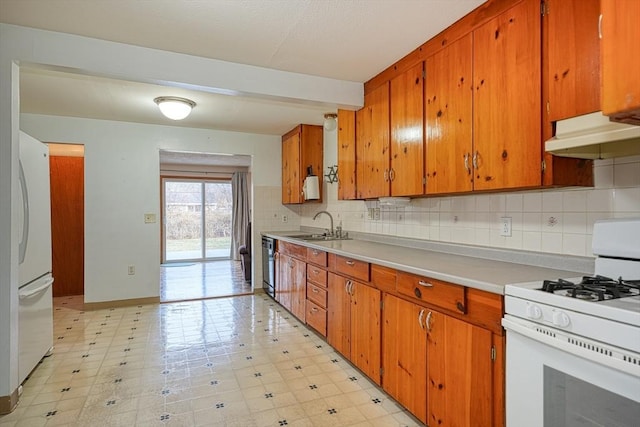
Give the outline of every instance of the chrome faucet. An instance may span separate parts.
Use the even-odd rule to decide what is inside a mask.
[[[334,234],[333,218],[331,214],[327,211],[324,210],[322,211],[317,212],[313,218],[313,220],[316,220],[319,215],[324,213],[325,214],[329,216],[330,220],[330,228],[331,226],[330,232],[330,236],[333,236]]]

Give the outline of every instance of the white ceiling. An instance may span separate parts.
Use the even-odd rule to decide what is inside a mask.
[[[480,4],[485,0],[137,0],[0,0],[0,22],[49,30],[239,63],[348,81],[365,82]],[[23,112],[226,130],[280,135],[299,123],[322,124],[323,113],[336,109],[307,103],[291,103],[194,91],[58,71],[21,67],[21,108]],[[182,122],[172,122],[162,117],[156,109],[138,101],[145,98],[149,100],[162,95],[183,96],[198,103],[191,116]]]

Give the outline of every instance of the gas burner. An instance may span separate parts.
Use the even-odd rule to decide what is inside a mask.
[[[546,292],[562,295],[587,301],[601,301],[626,297],[640,295],[640,280],[623,280],[622,278],[614,279],[607,277],[598,275],[594,276],[584,276],[580,282],[576,283],[562,279],[558,279],[557,281],[545,280],[541,289]]]

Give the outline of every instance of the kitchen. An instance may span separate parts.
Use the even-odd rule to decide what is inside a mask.
[[[404,210],[380,210],[380,219],[367,219],[369,208],[378,209],[376,202],[343,202],[337,200],[335,184],[327,187],[329,195],[326,208],[343,221],[345,230],[372,232],[392,236],[418,236],[422,238],[590,257],[591,224],[597,219],[618,216],[638,216],[639,196],[638,170],[640,162],[636,157],[624,157],[619,159],[598,161],[595,166],[595,189],[583,189],[520,193],[507,193],[419,199]],[[209,141],[226,140],[222,149],[234,150],[260,158],[268,158],[279,152],[279,136],[245,135],[199,130],[159,129],[130,124],[26,114],[20,118],[21,126],[43,139],[65,141],[87,141],[88,162],[92,152],[96,163],[104,162],[104,168],[95,167],[96,175],[87,177],[88,181],[105,193],[90,204],[95,210],[86,214],[96,222],[87,229],[91,239],[101,242],[108,241],[108,234],[114,231],[116,223],[133,224],[137,213],[156,210],[158,203],[152,195],[155,188],[156,165],[143,160],[154,155],[160,139],[187,140],[171,147],[206,152]],[[255,193],[254,210],[264,217],[256,219],[256,230],[283,229],[282,216],[288,216],[287,228],[295,229],[299,225],[316,227],[319,222],[311,220],[318,209],[312,205],[290,208],[279,205],[280,183],[269,164],[257,164],[254,169],[255,179],[265,186]],[[140,286],[131,287],[112,271],[96,261],[88,266],[93,288],[87,288],[88,301],[103,301],[150,297],[157,292],[155,272],[139,268]],[[141,247],[134,243],[131,250],[141,254],[136,260],[137,265],[153,265],[157,251],[157,235],[152,228],[141,228],[133,226],[123,232],[138,237]],[[82,50],[88,41],[66,37],[48,47],[52,53],[59,47],[68,50],[64,58],[52,60],[45,56],[31,58],[35,63],[51,61],[81,68],[96,67],[73,55],[76,48]],[[118,255],[121,245],[101,247],[94,243],[95,253],[88,253],[87,260],[112,259],[118,264],[126,264],[131,254]],[[104,212],[109,212],[110,203],[130,182],[137,182],[136,187],[128,189],[127,200],[135,204],[129,211],[111,212],[114,218],[105,218]],[[495,234],[495,214],[514,218],[512,238],[504,238]],[[122,170],[126,173],[134,163],[139,169],[122,178],[122,186],[110,190],[103,184],[111,178],[110,170]],[[3,96],[3,124],[7,120],[9,96]],[[331,155],[327,149],[325,165],[336,164],[337,155]],[[327,134],[325,142],[329,148],[335,146],[335,134]],[[2,366],[13,357],[8,349],[3,349]],[[2,46],[3,58],[10,57],[13,46]],[[11,69],[3,59],[3,76],[11,76]],[[109,61],[93,58],[108,70],[112,69]],[[157,61],[164,64],[169,57],[155,53]],[[125,160],[114,154],[114,150],[129,153]],[[10,128],[2,125],[4,142]],[[8,82],[3,80],[3,94],[8,93]],[[144,147],[135,143],[154,140]],[[130,74],[137,76],[143,71],[132,70]],[[154,76],[155,71],[142,66],[146,70]],[[90,47],[102,45],[92,41]],[[150,176],[142,182],[140,176]],[[24,57],[20,51],[15,57]]]

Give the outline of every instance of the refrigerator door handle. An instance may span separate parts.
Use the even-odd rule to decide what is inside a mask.
[[[19,180],[22,193],[23,203],[23,224],[21,240],[19,244],[19,264],[22,264],[24,261],[26,253],[29,234],[29,203],[28,190],[24,172],[23,166],[21,161],[19,161]]]
[[[52,285],[54,281],[54,280],[53,276],[45,281],[45,283],[37,288],[24,293],[19,293],[19,298],[20,300],[24,299],[29,298],[46,290]]]

